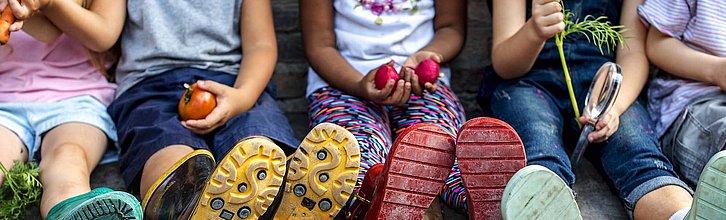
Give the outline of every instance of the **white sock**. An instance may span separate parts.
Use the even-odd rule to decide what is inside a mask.
[[[686,216],[688,213],[690,209],[690,207],[686,207],[674,213],[669,219],[670,220],[683,220]]]

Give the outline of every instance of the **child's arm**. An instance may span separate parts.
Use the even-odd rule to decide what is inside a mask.
[[[440,63],[444,63],[449,61],[458,55],[463,46],[466,34],[466,1],[436,0],[435,5],[436,14],[434,22],[435,35],[432,41],[422,49],[412,55],[404,62],[403,66],[412,67],[416,67],[422,61],[426,59],[432,59]],[[417,76],[409,68],[404,68],[403,72],[405,81],[411,81],[412,91],[421,96],[423,91],[419,84]],[[428,91],[433,92],[436,90],[436,86],[429,83],[425,86]]]
[[[252,0],[243,1],[240,12],[240,33],[243,57],[240,65],[240,69],[233,88],[213,81],[205,80],[198,83],[199,88],[209,91],[217,96],[217,106],[204,120],[189,120],[182,123],[193,132],[203,134],[208,133],[223,125],[231,118],[252,108],[269,82],[274,70],[277,59],[277,46],[274,28],[271,4],[269,0]]]
[[[91,50],[98,52],[102,52],[114,45],[119,36],[123,26],[126,13],[126,1],[114,1],[104,0],[94,1],[87,10],[73,0],[24,0],[22,5],[16,0],[9,0],[9,3],[15,15],[20,19],[29,19],[34,13],[41,12],[45,16],[57,27],[65,33],[82,43],[86,47]]]
[[[663,33],[651,26],[648,33],[647,46],[647,54],[653,64],[671,74],[685,78],[713,84],[719,86],[721,90],[726,91],[726,58],[707,54],[693,49],[687,46],[682,42]]]
[[[526,15],[526,5],[525,0],[493,0],[493,39],[492,62],[494,68],[499,76],[505,79],[510,79],[522,76],[530,70],[543,47],[546,40],[552,37],[556,34],[564,30],[565,26],[563,21],[564,16],[561,12],[560,0],[533,0],[532,9],[532,15],[529,19],[525,21]]]
[[[619,118],[622,113],[627,110],[640,94],[648,77],[649,71],[649,64],[646,56],[645,49],[646,28],[641,21],[636,8],[643,3],[643,0],[627,0],[623,2],[621,13],[620,24],[625,26],[626,31],[622,34],[625,40],[625,45],[622,44],[618,45],[616,53],[616,62],[621,65],[623,76],[622,83],[618,98],[609,112],[601,118],[595,127],[595,131],[590,134],[589,140],[595,142],[601,142],[607,140],[611,135],[617,131],[619,124]],[[582,116],[580,122],[586,122]]]
[[[373,80],[375,73],[375,69],[364,76],[361,74],[343,58],[336,45],[336,35],[334,31],[333,9],[332,0],[302,0],[300,3],[300,14],[303,42],[306,56],[311,66],[319,75],[322,78],[333,87],[351,95],[386,105],[401,105],[408,101],[408,94],[410,94],[411,83],[400,79],[396,82],[390,81],[383,90],[376,89]],[[396,89],[389,97],[394,83],[398,83]]]

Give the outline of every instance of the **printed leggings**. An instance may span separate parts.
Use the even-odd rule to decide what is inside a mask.
[[[325,122],[337,124],[349,130],[358,140],[361,150],[361,167],[356,188],[360,186],[367,170],[375,164],[384,162],[390,148],[397,135],[406,128],[419,123],[430,123],[439,125],[455,137],[459,129],[465,121],[464,110],[455,94],[446,86],[440,84],[434,94],[428,93],[422,97],[413,95],[405,106],[384,106],[346,94],[336,89],[329,87],[318,89],[308,97],[310,122],[312,126]],[[455,209],[462,211],[466,210],[466,196],[457,163],[455,163],[451,173],[443,187],[440,194],[445,203]]]

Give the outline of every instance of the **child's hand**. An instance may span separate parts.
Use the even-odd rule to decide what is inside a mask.
[[[402,68],[400,72],[405,82],[411,82],[412,90],[416,95],[421,96],[423,95],[423,90],[420,85],[418,81],[418,77],[413,70],[422,61],[427,59],[431,59],[440,64],[443,60],[442,55],[438,53],[427,51],[419,51],[408,57],[408,58],[404,63]],[[432,84],[427,82],[424,86],[426,90],[432,93],[436,91],[437,83]]]
[[[598,122],[593,119],[583,115],[577,120],[583,125],[587,123],[593,124],[597,122],[594,131],[588,135],[588,141],[592,143],[598,143],[606,141],[610,137],[616,132],[619,126],[619,118],[622,112],[614,107],[604,115],[603,114]]]
[[[408,82],[403,79],[399,79],[398,81],[390,80],[388,81],[383,89],[379,90],[375,87],[374,79],[378,68],[372,70],[358,82],[359,97],[361,97],[383,105],[393,105],[400,106],[404,104],[409,100],[411,92],[411,82]],[[391,93],[395,82],[397,84],[392,94]]]
[[[4,9],[9,6],[13,13],[14,17],[16,17],[15,22],[10,26],[9,31],[14,32],[19,30],[22,29],[24,23],[25,17],[21,17],[20,13],[23,9],[20,8],[22,7],[18,1],[19,0],[0,0],[0,11],[6,10]]]
[[[54,0],[22,0],[22,4],[19,0],[0,0],[1,1],[7,2],[13,11],[15,16],[19,20],[25,20],[31,18],[35,13],[39,13],[43,9],[50,5]]]
[[[544,40],[548,39],[552,37],[556,34],[563,31],[565,27],[564,20],[564,15],[561,10],[560,0],[532,0],[532,14],[531,18],[530,18],[534,25],[535,31],[539,37],[540,37]]]
[[[243,96],[245,94],[232,87],[212,81],[206,80],[197,81],[197,86],[202,89],[212,93],[216,96],[217,105],[206,118],[199,120],[192,120],[182,121],[183,126],[198,134],[207,134],[222,126],[230,119],[238,114],[249,110],[253,106],[240,106],[240,103],[247,103],[242,101],[240,101],[250,97]]]

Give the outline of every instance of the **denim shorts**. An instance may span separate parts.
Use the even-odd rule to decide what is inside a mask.
[[[114,146],[117,139],[117,135],[115,127],[110,117],[106,111],[106,106],[96,99],[91,96],[79,96],[56,102],[30,103],[0,103],[0,125],[5,127],[14,132],[20,139],[28,149],[28,160],[40,160],[40,148],[43,135],[52,129],[62,124],[75,122],[89,124],[99,129],[106,134],[109,139],[109,143]],[[116,161],[118,158],[118,147],[109,148],[101,161],[102,164]]]
[[[720,92],[713,94],[704,96],[691,102],[681,113],[674,123],[668,129],[661,139],[662,146],[664,154],[673,162],[674,167],[689,185],[695,186],[705,165],[712,156],[724,149],[726,142],[726,93]]]
[[[265,136],[276,142],[289,156],[300,142],[294,137],[293,132],[285,116],[280,110],[274,97],[275,86],[270,82],[251,109],[232,118],[224,125],[211,133],[204,135],[197,135],[181,125],[180,119],[178,115],[177,105],[184,91],[183,83],[193,83],[199,80],[209,80],[228,85],[233,85],[237,77],[226,73],[192,68],[179,68],[145,79],[124,92],[109,106],[108,111],[118,128],[119,144],[122,149],[120,159],[120,169],[128,188],[133,191],[137,191],[141,172],[146,162],[153,154],[170,145],[185,145],[197,149],[207,149],[214,155],[217,160],[223,157],[238,141],[251,136]]]

